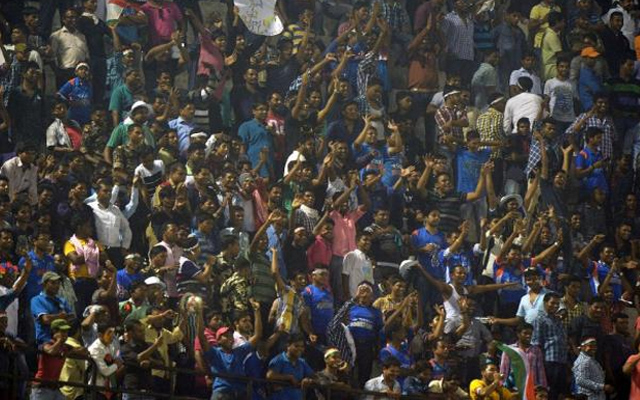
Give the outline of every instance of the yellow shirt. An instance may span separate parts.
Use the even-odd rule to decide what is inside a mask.
[[[73,280],[80,278],[94,278],[89,274],[88,269],[86,264],[78,265],[73,264],[69,261],[68,273],[69,271],[69,277]],[[64,245],[63,252],[65,256],[72,252],[76,251],[75,247],[68,239]],[[86,240],[77,238],[78,240],[84,247],[88,241]],[[105,251],[102,245],[96,241],[98,247],[100,252]]]
[[[145,342],[152,345],[158,336],[163,335],[163,343],[157,350],[163,361],[165,367],[172,367],[168,352],[168,345],[176,343],[182,340],[183,334],[178,326],[171,331],[163,328],[159,331],[149,324],[148,323],[148,318],[145,318],[140,321],[145,327]],[[152,369],[152,375],[164,378],[170,377],[168,371]]]
[[[59,379],[60,381],[64,381],[82,383],[84,382],[84,377],[87,365],[86,361],[84,360],[73,358],[66,358],[61,371]],[[84,394],[84,389],[80,387],[70,386],[62,386],[59,391],[68,399],[74,399]],[[82,344],[72,337],[68,337],[65,343],[67,345],[74,349],[84,347]]]
[[[398,302],[394,302],[390,293],[389,295],[379,298],[373,303],[373,307],[379,309],[383,315],[390,316],[392,312],[396,310],[401,307],[402,301]],[[402,321],[405,327],[411,327],[414,323],[417,317],[417,309],[408,307],[403,310],[402,317]]]
[[[557,71],[557,53],[562,51],[562,44],[558,35],[555,31],[548,27],[544,36],[542,43],[542,58],[544,69],[544,79],[547,80],[555,78]]]
[[[512,393],[507,389],[503,387],[499,387],[488,395],[482,398],[478,395],[478,391],[488,386],[482,379],[476,379],[471,382],[469,390],[469,395],[472,400],[510,400],[512,397]]]
[[[550,7],[543,3],[539,3],[531,9],[530,16],[530,20],[541,20],[545,18],[552,10],[559,12],[561,11],[560,7],[556,6]],[[542,44],[543,37],[546,30],[549,26],[547,21],[539,26],[534,38],[534,48],[540,48]]]

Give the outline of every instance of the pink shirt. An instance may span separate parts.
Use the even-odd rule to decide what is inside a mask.
[[[317,264],[321,264],[328,267],[330,264],[333,253],[331,243],[327,242],[322,236],[318,235],[314,243],[308,248],[307,253],[307,263],[308,271],[311,273]]]
[[[366,213],[359,208],[349,212],[344,215],[337,211],[332,211],[329,216],[334,220],[333,242],[332,246],[333,250],[333,254],[340,257],[344,257],[347,253],[356,249],[356,222]]]
[[[140,7],[148,18],[148,23],[151,45],[153,46],[168,42],[171,40],[171,34],[179,28],[179,23],[183,20],[183,16],[179,8],[175,3],[163,2],[159,8],[146,3]]]

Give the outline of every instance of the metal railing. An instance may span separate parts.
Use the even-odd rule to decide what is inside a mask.
[[[50,387],[60,388],[65,386],[84,388],[84,400],[96,400],[100,392],[110,392],[116,394],[125,394],[146,396],[160,399],[181,400],[201,400],[208,397],[198,397],[175,395],[175,385],[172,384],[169,393],[163,393],[151,391],[137,390],[128,388],[99,386],[87,382],[96,382],[98,371],[96,364],[90,357],[66,356],[65,358],[77,359],[87,361],[89,365],[82,382],[40,379],[33,377],[26,378],[18,372],[17,363],[13,363],[14,367],[11,373],[0,373],[0,382],[8,382],[10,387],[12,399],[18,399],[18,388],[27,381],[31,387],[35,383]],[[340,388],[313,383],[305,386],[295,385],[288,381],[250,377],[220,373],[203,372],[184,368],[153,366],[149,370],[163,370],[170,373],[170,381],[174,381],[177,374],[182,374],[211,377],[246,383],[246,399],[252,399],[255,385],[276,385],[282,387],[302,389],[303,399],[307,399],[308,391],[316,389],[322,389],[325,400],[331,400],[337,392],[341,397],[348,396],[355,399],[364,396],[371,396],[375,398],[391,398],[387,393],[350,388]],[[422,395],[413,395],[393,396],[394,399],[413,400],[440,400],[446,398],[442,395],[429,393]],[[38,350],[38,354],[42,352]]]

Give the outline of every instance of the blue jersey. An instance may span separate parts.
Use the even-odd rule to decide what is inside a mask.
[[[524,260],[520,265],[513,267],[500,260],[496,260],[494,267],[494,279],[496,284],[511,283],[515,282],[520,284],[518,285],[502,289],[498,292],[502,303],[513,304],[518,304],[520,300],[527,292],[524,277],[524,270],[530,266],[530,260]]]
[[[46,254],[40,259],[35,252],[32,250],[27,253],[32,262],[32,269],[28,278],[27,283],[24,289],[27,301],[29,301],[40,293],[42,289],[41,279],[44,274],[49,271],[55,272],[54,258],[50,255]],[[24,267],[26,258],[22,257],[19,262],[19,267],[21,271]]]
[[[245,372],[247,377],[252,378],[264,379],[267,371],[266,359],[260,356],[256,350],[245,356],[244,363]],[[252,400],[263,400],[267,398],[266,387],[265,383],[260,383],[254,382],[253,387],[253,395]]]
[[[421,265],[427,269],[434,277],[436,279],[444,281],[445,279],[445,273],[444,269],[437,266],[432,266],[432,258],[438,254],[439,249],[445,248],[447,246],[444,233],[440,232],[433,234],[429,233],[424,227],[413,232],[411,237],[412,245],[417,249],[421,248],[431,243],[436,244],[438,248],[433,253],[419,252],[418,255],[418,259]]]
[[[465,149],[457,152],[457,164],[458,176],[456,188],[456,191],[464,193],[471,193],[475,191],[480,175],[482,165],[488,161],[492,150],[487,149],[474,152]]]
[[[283,352],[271,360],[268,369],[280,374],[291,375],[299,382],[305,378],[309,378],[313,376],[315,372],[313,370],[304,359],[300,358],[294,363],[287,356],[286,352]],[[292,387],[284,387],[279,390],[272,393],[271,400],[302,400],[303,397],[301,389]]]
[[[226,352],[218,347],[212,347],[205,355],[213,374],[220,373],[243,376],[245,372],[244,360],[250,354],[253,349],[249,343],[244,344],[235,348],[230,352]],[[246,390],[246,384],[243,382],[228,380],[221,378],[215,378],[213,385],[213,392],[237,392],[244,393]]]
[[[349,311],[349,322],[348,326],[355,341],[374,341],[379,337],[379,333],[383,326],[382,314],[379,309],[372,307],[367,307],[355,304]]]
[[[325,336],[326,332],[326,328],[334,315],[334,298],[330,291],[325,288],[320,288],[313,285],[309,285],[302,291],[302,296],[306,304],[310,311],[311,323],[314,334]]]
[[[590,285],[593,295],[598,295],[598,289],[600,285],[605,279],[611,268],[605,263],[601,261],[597,262],[592,262],[590,268]],[[613,290],[615,299],[616,301],[620,300],[623,291],[622,288],[622,282],[621,275],[617,272],[613,274],[610,285]]]

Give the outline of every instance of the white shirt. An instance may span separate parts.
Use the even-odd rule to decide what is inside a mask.
[[[373,269],[372,264],[368,256],[358,249],[357,249],[345,254],[343,261],[343,269],[342,274],[349,277],[349,292],[350,297],[354,297],[357,292],[358,285],[365,281],[372,283],[374,283]]]
[[[573,122],[576,117],[574,109],[574,93],[573,86],[570,80],[562,81],[556,78],[553,78],[545,82],[544,94],[550,98],[550,105],[551,115],[555,120],[563,122]]]
[[[394,393],[401,394],[401,388],[399,383],[395,380],[392,388],[385,383],[383,375],[381,375],[367,381],[364,389],[368,391],[382,392],[384,393],[390,390]],[[391,400],[391,397],[381,396],[376,396],[376,400],[385,399]],[[368,400],[373,400],[374,396],[367,396],[363,399]]]
[[[522,118],[528,118],[531,125],[539,118],[543,100],[541,97],[535,94],[524,92],[513,97],[508,100],[505,107],[503,126],[505,133],[517,133],[517,122]]]
[[[85,36],[78,30],[72,33],[65,26],[60,29],[52,33],[50,37],[50,41],[51,47],[56,64],[58,68],[69,69],[73,69],[80,62],[85,62],[89,60],[89,52]]]
[[[6,333],[11,335],[17,337],[18,329],[18,319],[19,303],[17,297],[5,310],[7,317],[7,324]],[[8,293],[10,289],[4,286],[0,285],[0,295],[4,295]]]
[[[105,359],[108,355],[114,362],[117,357],[118,349],[116,346],[117,339],[114,339],[108,347],[102,343],[100,339],[95,340],[88,348],[90,354],[97,367],[98,372],[96,375],[96,382],[91,382],[92,385],[103,386],[108,385],[109,379],[117,370],[119,368],[115,362],[108,366]]]
[[[0,168],[0,174],[5,176],[8,178],[9,186],[9,194],[11,199],[14,200],[16,195],[22,192],[28,192],[29,201],[31,205],[36,205],[38,201],[37,183],[38,177],[38,170],[37,166],[33,164],[28,167],[23,168],[23,164],[20,158],[17,156],[8,160]]]
[[[71,148],[72,144],[63,122],[57,118],[48,126],[46,133],[46,146],[49,147],[59,146],[62,147]]]
[[[179,260],[182,256],[183,252],[182,248],[176,245],[171,246],[166,241],[161,241],[155,246],[160,246],[164,247],[167,251],[167,257],[164,266],[173,266],[177,265]],[[177,268],[174,268],[166,272],[162,278],[166,286],[166,292],[169,297],[178,297],[176,277],[177,273]]]
[[[87,204],[93,209],[98,240],[106,247],[122,248],[129,249],[132,238],[132,233],[128,221],[120,210],[115,206],[110,204],[106,209],[96,200]]]
[[[533,86],[531,90],[531,93],[539,95],[542,95],[542,90],[541,81],[539,77],[534,73],[528,71],[523,68],[512,71],[509,82],[509,86],[517,86],[519,77],[526,77],[530,78],[533,82]]]

